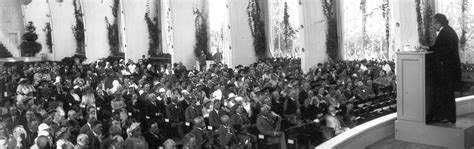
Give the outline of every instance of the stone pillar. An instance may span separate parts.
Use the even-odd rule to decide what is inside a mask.
[[[156,15],[156,1],[150,1],[147,9],[147,1],[127,0],[122,0],[123,4],[123,13],[124,17],[123,24],[125,28],[126,39],[122,38],[126,44],[126,49],[125,53],[127,58],[136,61],[144,55],[148,57],[149,43],[150,43],[149,36],[149,32],[147,24],[145,20],[145,14],[147,11],[149,9],[150,14],[149,15],[152,20]]]
[[[302,19],[301,19],[303,27],[300,31],[300,37],[303,41],[301,46],[304,50],[301,57],[301,68],[305,74],[309,69],[315,67],[319,63],[321,63],[327,60],[326,47],[327,20],[323,12],[322,4],[321,0],[301,0],[302,10]]]
[[[51,14],[51,20],[53,28],[52,29],[52,34],[54,43],[54,47],[53,56],[52,60],[59,61],[66,57],[74,56],[76,48],[76,41],[73,34],[71,27],[76,24],[75,21],[74,11],[73,0],[65,0],[61,3],[54,1],[50,1],[49,3]],[[38,33],[38,27],[37,30]]]
[[[99,59],[106,57],[110,55],[110,48],[108,38],[108,32],[106,26],[106,22],[104,21],[104,17],[108,17],[109,21],[113,21],[112,9],[109,7],[113,5],[113,0],[93,1],[87,0],[83,0],[83,7],[85,23],[85,27],[87,34],[86,42],[87,46],[86,51],[87,62],[93,62]]]
[[[174,45],[172,57],[174,63],[181,62],[189,69],[195,66],[196,58],[194,54],[195,38],[195,15],[193,14],[194,8],[198,8],[201,10],[202,6],[205,1],[203,0],[170,0],[172,19],[173,36],[177,44]]]
[[[230,17],[231,37],[232,49],[230,49],[230,59],[228,66],[233,68],[238,65],[248,65],[255,62],[257,58],[255,55],[253,44],[253,38],[251,34],[249,23],[249,17],[247,13],[247,7],[250,0],[229,0]]]

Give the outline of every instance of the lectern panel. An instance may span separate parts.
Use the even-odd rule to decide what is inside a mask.
[[[401,95],[398,96],[400,100],[398,101],[400,105],[398,106],[399,114],[398,118],[401,119],[416,122],[424,122],[424,112],[420,112],[424,110],[424,77],[424,70],[419,68],[423,68],[424,59],[416,56],[410,57],[412,56],[408,56],[403,59],[399,59],[398,63],[401,69],[397,75],[399,78],[398,80],[400,84]]]

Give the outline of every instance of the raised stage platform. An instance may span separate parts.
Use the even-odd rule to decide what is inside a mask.
[[[402,131],[406,135],[397,136],[397,135],[386,138],[368,147],[369,148],[426,148],[433,149],[444,148],[463,149],[474,148],[474,113],[458,116],[456,124],[435,123],[423,126],[418,123],[402,122],[395,122],[395,125],[401,125],[394,131]]]
[[[414,122],[404,121],[396,121],[395,124],[396,131],[395,138],[397,140],[417,143],[436,146],[452,148],[455,149],[470,148],[474,146],[474,114],[471,114],[459,116],[457,118],[457,122],[454,124],[435,123],[426,125]]]

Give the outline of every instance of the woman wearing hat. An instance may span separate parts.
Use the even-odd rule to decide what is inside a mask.
[[[36,91],[34,87],[30,84],[28,83],[28,79],[24,78],[21,78],[18,83],[20,83],[19,84],[16,91],[17,95],[17,101],[16,101],[18,105],[24,104],[23,103],[23,102],[32,98],[33,98],[32,93]]]

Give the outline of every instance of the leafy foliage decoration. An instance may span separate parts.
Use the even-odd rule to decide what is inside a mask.
[[[147,11],[145,14],[145,20],[147,24],[149,35],[149,48],[148,52],[149,56],[154,57],[158,56],[158,50],[160,49],[161,41],[161,36],[160,38],[161,32],[160,25],[157,17],[150,18],[149,7],[149,3],[147,3]]]
[[[418,29],[419,41],[421,45],[431,45],[434,41],[435,32],[432,28],[431,16],[433,15],[433,9],[431,5],[426,2],[428,1],[422,0],[415,0],[416,8]]]
[[[325,16],[327,21],[326,45],[326,52],[330,59],[335,60],[336,60],[340,59],[340,55],[338,41],[337,21],[335,7],[335,0],[322,0],[323,10]]]
[[[82,7],[79,3],[78,5],[78,0],[74,0],[73,3],[74,8],[74,12],[76,24],[72,26],[72,31],[76,40],[76,54],[85,54],[85,34],[84,23],[83,18]]]
[[[108,38],[110,49],[109,49],[112,55],[114,56],[118,56],[122,55],[119,48],[119,36],[118,19],[118,14],[120,1],[118,0],[114,0],[113,5],[114,6],[111,6],[113,18],[112,17],[113,21],[111,23],[107,17],[105,17],[106,27],[108,31]]]

